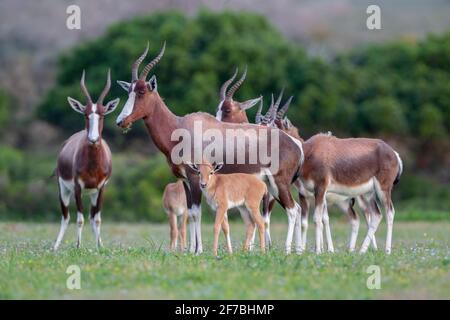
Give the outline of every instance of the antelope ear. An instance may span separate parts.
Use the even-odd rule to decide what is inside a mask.
[[[105,107],[105,111],[104,115],[106,115],[114,111],[118,105],[120,101],[120,98],[117,98],[113,100],[108,102]]]
[[[147,84],[148,84],[148,86],[149,90],[153,91],[157,91],[157,82],[156,77],[154,74],[149,80]]]
[[[125,82],[127,81],[122,81],[118,80],[117,83],[127,92],[129,92],[130,86],[131,88],[131,83]]]
[[[223,162],[219,162],[219,163],[213,165],[214,167],[213,172],[214,170],[214,173],[222,169],[224,165],[224,163]]]
[[[258,103],[261,99],[261,97],[258,98],[249,100],[248,100],[239,104],[241,110],[246,110],[252,107]]]
[[[185,164],[191,168],[194,172],[198,173],[199,171],[198,166],[195,164],[189,162],[185,162]]]
[[[286,116],[283,120],[283,124],[286,129],[290,129],[292,125],[290,121]]]
[[[74,110],[79,113],[84,114],[84,112],[86,108],[86,106],[82,104],[77,100],[70,97],[67,97],[68,101],[73,110]]]

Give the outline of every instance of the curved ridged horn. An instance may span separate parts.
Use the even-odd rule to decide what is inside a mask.
[[[147,45],[145,50],[143,54],[133,63],[132,68],[132,81],[134,81],[138,80],[138,70],[139,66],[145,58],[148,52],[149,48],[149,42],[147,42]]]
[[[281,120],[287,111],[291,102],[293,98],[293,96],[291,96],[287,101],[279,110],[277,113],[276,118],[276,120]]]
[[[272,104],[266,114],[267,118],[267,123],[270,123],[274,121],[276,116],[276,113],[281,102],[282,97],[284,92],[284,87],[281,91],[279,96],[274,104]]]
[[[255,118],[255,124],[261,124],[262,118],[263,99],[261,96],[260,104],[257,111]]]
[[[223,100],[225,99],[226,95],[226,91],[228,87],[234,80],[237,75],[238,71],[238,67],[237,69],[236,67],[235,72],[231,78],[224,82],[220,90],[220,99]]]
[[[271,103],[268,110],[264,116],[263,116],[261,120],[261,124],[266,125],[270,122],[270,111],[272,108],[274,104],[274,97],[272,93],[271,95]]]
[[[244,72],[242,76],[229,90],[226,95],[227,100],[232,98],[234,94],[237,90],[242,84],[246,77],[247,71],[247,66],[245,66],[245,68]]]
[[[144,80],[145,80],[149,72],[161,59],[164,54],[166,44],[165,40],[162,48],[159,54],[149,63],[145,66],[142,72],[139,77],[139,79]]]
[[[82,75],[81,79],[80,84],[82,91],[86,98],[87,98],[88,102],[92,103],[92,100],[88,91],[85,84],[85,71],[84,69]]]
[[[102,105],[104,99],[108,93],[110,89],[111,85],[110,69],[108,69],[107,78],[106,84],[97,101],[98,106],[99,105]]]

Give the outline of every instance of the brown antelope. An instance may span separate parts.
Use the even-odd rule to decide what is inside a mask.
[[[351,226],[351,230],[348,247],[350,252],[354,251],[359,230],[359,216],[354,209],[355,198],[349,197],[331,193],[326,194],[327,205],[324,209],[322,220],[326,232],[325,232],[327,239],[327,247],[328,251],[333,252],[334,248],[331,235],[331,231],[329,223],[328,206],[334,204],[344,213],[348,216]],[[306,190],[302,185],[299,178],[295,183],[296,187],[299,191],[300,203],[302,207],[302,241],[304,246],[306,246],[308,225],[309,209],[312,207],[311,204],[314,200],[314,194]],[[284,113],[287,111],[289,105],[285,106],[287,108],[283,108],[277,112],[275,123],[279,128],[288,134],[295,137],[304,143],[304,139],[300,137],[298,129],[291,122],[286,116],[283,120]],[[363,195],[356,198],[359,207],[363,210],[366,219],[367,227],[369,227],[370,219],[370,203]],[[377,250],[377,245],[375,235],[374,235],[371,243],[374,249]],[[323,251],[323,235],[321,235],[321,246]]]
[[[343,211],[348,213],[352,227],[349,247],[350,251],[354,251],[359,225],[359,218],[353,208],[355,198],[360,208],[364,211],[368,228],[368,233],[359,252],[365,253],[371,241],[373,247],[377,249],[375,232],[381,219],[381,214],[376,201],[378,199],[384,208],[387,219],[388,228],[386,244],[386,252],[391,253],[392,230],[394,215],[394,209],[391,198],[392,186],[398,182],[403,169],[403,164],[398,154],[391,147],[381,140],[360,138],[340,139],[333,137],[330,133],[316,135],[305,142],[299,135],[298,130],[287,118],[282,119],[287,108],[277,114],[276,125],[287,133],[297,137],[304,143],[305,157],[304,168],[300,179],[309,184],[309,188],[300,183],[300,194],[302,209],[302,225],[306,222],[302,235],[306,238],[307,223],[310,201],[314,198],[316,203],[322,203],[321,208],[315,210],[314,217],[316,225],[316,251],[321,251],[323,247],[322,231],[318,236],[317,231],[323,229],[317,222],[321,214],[326,233],[329,250],[333,248],[329,223],[327,204],[335,203]],[[317,241],[321,248],[317,250]],[[358,172],[363,177],[357,177]]]
[[[119,97],[104,105],[103,101],[109,91],[111,83],[109,69],[108,71],[107,82],[96,103],[93,102],[85,85],[85,74],[84,70],[81,79],[81,89],[87,100],[86,106],[73,98],[68,97],[69,104],[75,111],[84,115],[85,119],[85,129],[76,133],[66,140],[58,157],[56,172],[59,190],[59,198],[62,214],[61,227],[53,250],[58,249],[68,225],[70,219],[68,208],[71,196],[74,193],[77,209],[77,247],[81,246],[81,236],[84,223],[82,196],[82,191],[85,190],[89,192],[91,202],[90,221],[95,237],[97,247],[102,245],[100,234],[101,212],[104,188],[110,178],[112,169],[111,158],[111,153],[106,141],[102,139],[102,135],[104,116],[114,111],[119,102]]]
[[[300,136],[297,128],[286,118],[283,120],[284,115],[288,109],[293,97],[291,96],[283,106],[278,110],[283,93],[283,90],[275,103],[272,94],[272,102],[266,114],[262,116],[262,98],[255,119],[255,123],[265,126],[272,126],[276,124],[278,128],[284,131],[292,137],[302,142],[305,142]],[[353,208],[354,199],[334,194],[328,194],[327,199],[329,204],[335,204],[345,213],[349,216],[352,228],[349,243],[349,250],[353,251],[355,247],[359,228],[359,217],[355,212]],[[231,103],[225,104],[221,103],[218,108],[216,117],[220,120],[225,122],[240,123],[247,123],[248,121],[245,110],[249,108],[243,108],[239,102],[235,101]],[[294,184],[299,191],[299,196],[301,200],[302,210],[302,239],[303,247],[306,248],[306,242],[307,236],[309,203],[313,200],[313,194],[307,192],[301,185],[300,180],[294,181]],[[270,218],[274,200],[270,199],[267,205],[264,206],[264,215],[266,230],[266,241],[270,246]],[[334,248],[332,241],[327,208],[325,208],[323,219],[326,231],[328,250],[332,252]],[[367,208],[367,202],[361,197],[357,197],[360,206],[365,212],[367,224],[370,220]],[[226,88],[236,78],[237,71],[233,76],[223,84],[220,94],[223,99]],[[234,89],[239,88],[245,78],[245,75],[233,86]],[[374,248],[376,248],[375,235],[372,240]]]
[[[170,229],[170,250],[176,250],[178,237],[180,238],[180,246],[183,251],[186,247],[186,227],[188,214],[187,213],[186,195],[184,189],[182,180],[178,180],[177,182],[168,184],[164,191],[162,200],[164,209],[168,216]]]
[[[218,249],[218,241],[220,228],[227,216],[227,210],[234,208],[238,208],[248,214],[255,223],[247,224],[246,237],[244,249],[249,251],[249,245],[255,229],[255,224],[257,225],[259,233],[261,250],[264,252],[265,248],[264,235],[264,223],[259,210],[260,204],[264,196],[267,195],[267,188],[266,184],[254,175],[239,173],[235,173],[223,175],[216,173],[223,167],[223,163],[212,164],[206,162],[199,164],[189,164],[192,170],[198,174],[200,186],[204,195],[212,209],[216,211],[214,229],[213,252],[217,257]],[[229,234],[229,230],[225,230],[225,234],[227,241],[227,248],[229,253],[232,253],[232,249]]]
[[[118,126],[125,130],[130,128],[133,122],[142,119],[152,139],[159,150],[164,153],[174,175],[184,180],[189,217],[190,239],[190,251],[198,254],[203,251],[201,236],[201,197],[202,193],[199,186],[199,177],[182,161],[196,163],[190,156],[202,151],[206,153],[206,148],[213,146],[218,153],[205,155],[206,159],[211,163],[225,161],[222,173],[245,173],[255,175],[268,184],[269,191],[287,212],[289,224],[286,240],[286,252],[290,253],[294,233],[294,229],[299,230],[300,207],[294,200],[289,191],[290,184],[299,174],[303,158],[303,153],[300,145],[295,143],[290,137],[278,129],[274,128],[263,128],[257,125],[247,124],[239,125],[221,122],[210,115],[202,112],[193,113],[182,117],[173,114],[158,94],[156,77],[152,76],[148,81],[146,79],[150,71],[160,60],[163,55],[165,46],[154,60],[146,65],[138,78],[138,68],[148,52],[148,47],[132,66],[132,83],[122,81],[118,82],[128,93],[128,99],[116,122]],[[269,164],[261,153],[254,154],[250,152],[249,147],[255,145],[275,151],[271,154]],[[236,139],[237,133],[243,133],[245,138],[245,148],[230,148]],[[220,134],[223,143],[209,141],[204,136],[213,132]],[[296,237],[297,251],[301,251],[301,237]],[[230,103],[231,99],[224,99],[223,103]],[[283,157],[280,157],[278,150],[283,150]],[[188,148],[180,148],[183,144],[188,144]]]

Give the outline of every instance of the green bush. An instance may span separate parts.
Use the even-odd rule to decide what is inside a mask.
[[[150,41],[150,56],[155,56],[165,39],[168,44],[165,55],[154,71],[158,78],[158,89],[171,109],[177,114],[182,115],[199,110],[214,113],[218,103],[218,90],[223,81],[229,77],[236,66],[243,68],[246,63],[249,67],[247,80],[237,94],[236,99],[246,99],[263,94],[267,105],[271,93],[285,87],[287,93],[295,96],[289,115],[293,122],[301,128],[301,134],[307,137],[319,131],[332,131],[342,135],[374,135],[385,134],[401,136],[407,133],[418,133],[421,139],[449,137],[450,128],[450,32],[440,36],[431,36],[418,43],[400,41],[386,44],[374,45],[342,54],[329,63],[307,56],[301,47],[287,40],[261,16],[251,13],[224,12],[216,13],[202,11],[192,19],[177,11],[166,11],[115,24],[101,37],[77,46],[61,57],[58,71],[57,84],[47,95],[38,108],[40,118],[55,124],[70,132],[82,127],[82,121],[70,109],[65,98],[69,95],[80,99],[79,79],[83,69],[87,69],[87,84],[95,98],[103,87],[107,68],[111,67],[113,79],[130,80],[130,66],[145,47],[146,40]],[[106,122],[106,134],[111,137],[113,142],[120,143],[125,141],[109,118]],[[117,85],[113,85],[109,98],[120,96],[125,103],[126,93]],[[129,138],[144,136],[143,126],[138,126]],[[250,119],[253,119],[255,110],[250,110]]]
[[[173,111],[180,115],[196,111],[214,112],[218,104],[218,91],[222,83],[230,77],[236,66],[240,67],[241,73],[246,63],[249,68],[246,84],[236,94],[237,99],[246,99],[258,96],[264,92],[277,91],[288,82],[286,75],[287,64],[296,62],[306,66],[307,59],[303,51],[291,44],[261,16],[248,13],[214,13],[203,11],[196,17],[192,19],[176,11],[168,11],[115,24],[101,38],[78,45],[60,58],[56,87],[50,90],[38,108],[38,114],[40,118],[57,125],[69,132],[82,127],[83,123],[67,104],[66,96],[81,98],[79,80],[83,69],[87,69],[86,83],[94,99],[103,87],[107,68],[111,67],[113,79],[130,81],[131,65],[142,52],[148,39],[151,47],[147,61],[159,51],[163,41],[167,41],[167,48],[163,59],[154,70],[158,78],[158,90]],[[116,142],[120,142],[122,138],[113,121],[107,120],[105,126],[107,136],[115,136]],[[122,98],[121,108],[127,97],[125,92],[115,82],[108,97],[111,99],[118,96]],[[133,130],[132,135],[143,135],[143,129]]]

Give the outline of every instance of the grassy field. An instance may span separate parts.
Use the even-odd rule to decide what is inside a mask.
[[[75,223],[71,224],[59,252],[55,254],[50,249],[58,231],[58,224],[0,223],[0,299],[77,299],[81,298],[142,299],[328,299],[364,299],[379,298],[383,299],[410,298],[425,299],[429,298],[450,299],[450,275],[449,238],[450,222],[399,222],[395,224],[393,255],[385,256],[383,250],[362,255],[345,253],[345,244],[347,240],[348,225],[337,222],[333,224],[333,235],[338,252],[318,256],[310,252],[300,255],[284,256],[282,249],[286,228],[286,224],[274,224],[273,229],[274,240],[278,246],[265,255],[259,253],[245,254],[239,251],[244,234],[241,223],[233,223],[231,227],[233,242],[236,252],[230,256],[223,252],[218,260],[210,254],[212,225],[203,225],[206,253],[200,256],[167,252],[168,226],[151,224],[128,224],[108,223],[106,216],[103,225],[103,239],[105,247],[99,251],[95,250],[90,228],[85,227],[83,249],[75,249]],[[66,269],[71,265],[78,265],[81,270],[81,290],[69,290],[66,286]],[[365,284],[370,275],[366,271],[370,265],[378,265],[381,269],[381,290],[369,290]],[[384,246],[384,222],[378,231],[379,247]],[[366,230],[362,227],[358,244]]]

